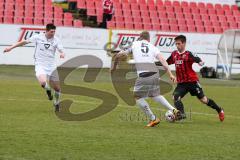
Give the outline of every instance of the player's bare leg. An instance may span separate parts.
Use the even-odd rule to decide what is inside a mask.
[[[51,86],[54,90],[54,96],[55,98],[54,103],[55,111],[58,112],[59,112],[60,108],[60,104],[59,106],[60,100],[60,96],[61,92],[60,83],[59,81],[55,81],[51,80],[49,81]]]
[[[136,103],[141,109],[150,120],[150,121],[147,125],[146,127],[153,127],[158,124],[159,124],[160,120],[161,119],[159,119],[155,116],[151,110],[149,105],[146,101],[145,98],[143,98],[135,96]]]
[[[51,89],[48,83],[47,82],[47,75],[42,74],[37,77],[37,78],[41,86],[41,87],[45,89],[48,96],[48,99],[51,100],[53,99],[53,97],[51,93]]]
[[[208,98],[205,96],[203,98],[199,99],[203,104],[205,104],[213,109],[214,109],[218,112],[219,118],[220,121],[224,121],[224,110],[215,103],[212,99]]]

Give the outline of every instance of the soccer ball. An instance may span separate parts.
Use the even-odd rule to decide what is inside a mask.
[[[166,121],[170,122],[174,122],[175,121],[175,117],[174,113],[170,110],[169,110],[165,113],[165,117]]]

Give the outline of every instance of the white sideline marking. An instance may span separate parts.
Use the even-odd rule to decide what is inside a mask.
[[[11,98],[3,99],[5,98],[0,98],[0,102],[5,101],[18,101],[33,102],[44,102],[44,100],[36,99],[21,99]],[[206,113],[196,112],[192,112],[190,113],[198,115],[211,116],[216,116],[216,114]],[[81,104],[83,103],[92,104],[96,104],[95,102],[82,100],[81,101],[77,100],[72,100],[75,102],[73,103],[77,103]],[[227,119],[228,118],[240,119],[240,117],[231,115],[226,115]],[[118,104],[118,106],[127,108],[131,108],[135,106],[122,105]],[[162,109],[161,109],[157,109],[161,111],[167,111]],[[47,99],[46,97],[46,101],[48,101]],[[185,112],[188,113],[190,112]]]

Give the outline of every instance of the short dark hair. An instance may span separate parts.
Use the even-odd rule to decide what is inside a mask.
[[[180,35],[176,37],[175,38],[174,40],[176,41],[179,40],[183,43],[186,43],[186,36],[182,35]]]
[[[140,40],[149,40],[150,38],[150,33],[148,31],[144,31],[140,33],[139,41]]]
[[[46,30],[48,31],[52,29],[55,30],[56,28],[56,26],[54,24],[50,23],[46,25]]]

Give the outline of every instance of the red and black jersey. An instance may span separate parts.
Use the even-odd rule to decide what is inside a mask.
[[[175,64],[176,70],[177,82],[180,83],[191,82],[195,82],[199,80],[197,75],[195,71],[192,68],[192,64],[194,63],[198,63],[202,61],[200,58],[195,55],[193,55],[190,51],[186,51],[180,54],[178,51],[173,51],[171,55],[167,60],[167,61],[169,65],[174,64]]]

